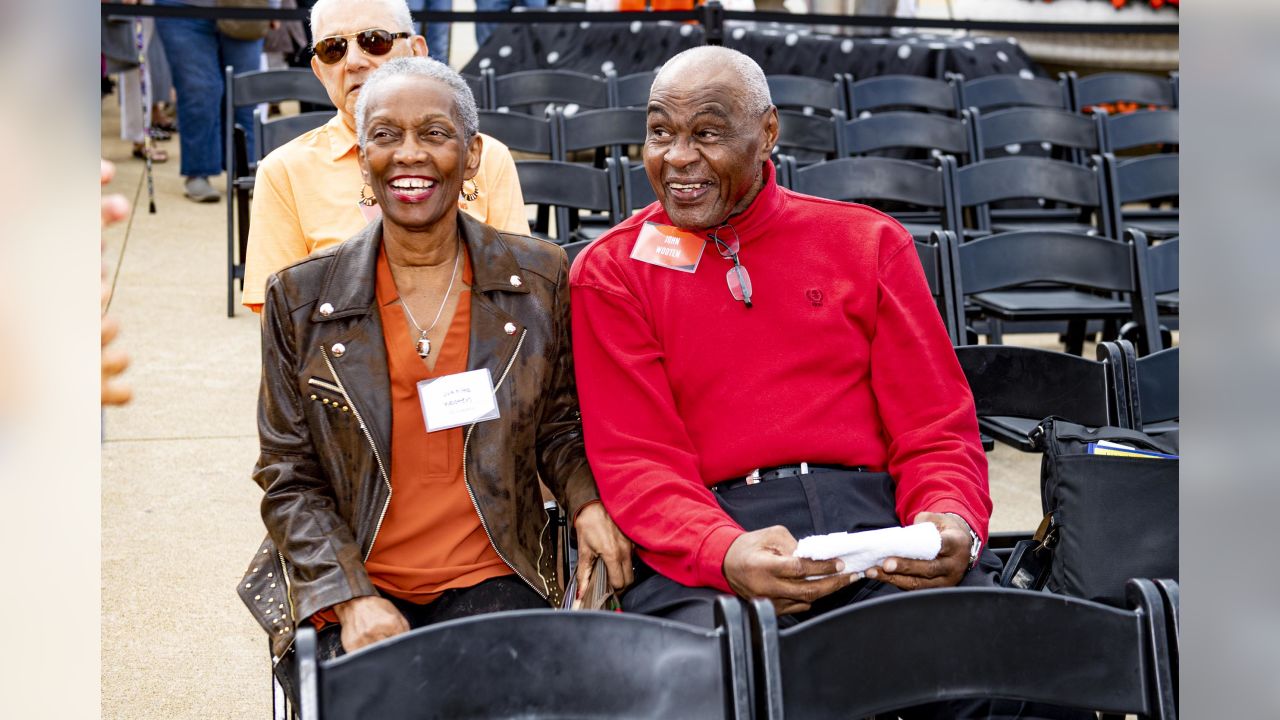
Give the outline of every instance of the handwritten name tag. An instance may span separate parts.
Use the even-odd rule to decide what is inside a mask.
[[[646,222],[636,240],[630,258],[669,269],[692,273],[696,271],[706,244],[704,239],[694,234],[672,226]]]
[[[500,417],[490,370],[480,369],[421,381],[416,384],[428,433],[492,419]]]

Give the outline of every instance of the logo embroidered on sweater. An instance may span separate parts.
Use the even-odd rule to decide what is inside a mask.
[[[816,288],[811,288],[806,293],[806,297],[814,307],[820,307],[823,303],[823,295],[821,290]]]

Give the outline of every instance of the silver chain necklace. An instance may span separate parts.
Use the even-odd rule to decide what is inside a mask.
[[[449,284],[439,309],[431,325],[425,330],[420,327],[414,318],[405,298],[401,296],[401,304],[407,317],[414,328],[419,333],[419,337],[415,344],[416,353],[424,360],[429,356],[431,349],[431,343],[427,335],[437,324],[449,300],[454,283],[456,279],[461,257],[461,249],[459,245],[455,253],[455,261]]]

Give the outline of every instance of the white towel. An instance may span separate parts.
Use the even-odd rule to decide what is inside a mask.
[[[793,556],[819,560],[838,558],[845,563],[844,573],[859,573],[882,564],[887,558],[894,557],[922,560],[934,560],[941,550],[941,537],[937,528],[931,521],[904,527],[899,527],[851,533],[842,532],[804,538],[799,541]]]

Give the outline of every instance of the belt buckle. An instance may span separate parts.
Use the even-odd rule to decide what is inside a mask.
[[[760,471],[758,467],[750,472],[744,479],[745,485],[753,485],[761,482]]]

